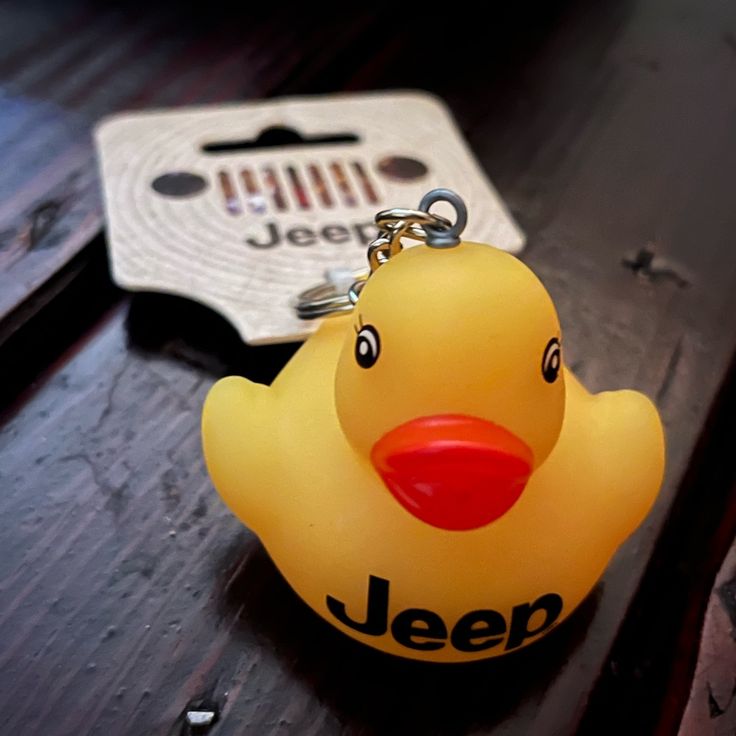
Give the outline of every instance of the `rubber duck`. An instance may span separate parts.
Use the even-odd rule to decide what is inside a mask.
[[[205,401],[202,423],[204,454],[213,482],[227,505],[261,540],[285,579],[311,608],[349,636],[389,654],[429,661],[460,662],[508,654],[534,642],[567,618],[593,589],[619,545],[641,524],[657,495],[664,472],[664,435],[656,408],[644,394],[626,390],[590,394],[563,363],[560,324],[550,295],[535,274],[516,257],[488,245],[463,241],[452,248],[417,245],[393,255],[366,280],[352,312],[326,319],[291,359],[269,388],[236,376],[217,381]]]

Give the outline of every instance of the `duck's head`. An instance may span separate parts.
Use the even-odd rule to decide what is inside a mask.
[[[368,458],[388,489],[405,509],[424,522],[443,529],[468,530],[489,524],[509,511],[523,491],[532,473],[544,462],[557,441],[563,420],[565,397],[558,317],[549,295],[535,275],[515,257],[485,244],[465,243],[445,250],[420,246],[403,251],[373,273],[361,293],[337,367],[335,388],[336,408],[342,430],[355,451]]]

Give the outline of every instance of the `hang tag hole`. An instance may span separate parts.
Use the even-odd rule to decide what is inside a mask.
[[[273,148],[284,148],[300,146],[355,144],[360,142],[359,136],[350,132],[310,136],[304,136],[293,128],[281,126],[273,126],[264,129],[256,138],[239,140],[217,141],[206,143],[201,146],[202,152],[208,154],[232,153]]]
[[[411,157],[394,155],[385,157],[380,160],[377,165],[378,170],[385,178],[400,182],[406,182],[418,180],[423,178],[428,174],[429,170],[428,166],[422,161]]]
[[[175,198],[185,198],[197,195],[204,191],[208,185],[204,177],[196,173],[188,171],[175,171],[162,174],[154,179],[151,183],[153,190],[162,195]]]

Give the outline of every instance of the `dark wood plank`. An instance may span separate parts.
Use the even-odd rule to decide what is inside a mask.
[[[493,42],[488,42],[488,25],[466,8],[456,47],[412,54],[417,39],[433,38],[433,19],[386,29],[379,44],[372,21],[364,20],[365,32],[335,40],[342,19],[298,26],[313,66],[303,64],[297,49],[266,62],[257,44],[239,60],[196,46],[208,69],[175,71],[163,61],[147,91],[133,92],[135,104],[149,105],[166,78],[188,78],[182,97],[240,93],[231,71],[256,56],[267,91],[296,92],[330,87],[427,86],[451,100],[479,157],[530,235],[526,258],[552,291],[564,324],[568,361],[593,389],[633,386],[656,396],[667,424],[669,460],[666,486],[651,518],[619,554],[593,597],[548,641],[506,660],[459,668],[432,667],[386,658],[345,639],[305,609],[282,581],[254,539],[222,507],[204,474],[198,436],[200,402],[215,376],[232,370],[268,381],[294,347],[247,349],[219,318],[191,304],[170,298],[140,296],[120,301],[99,262],[88,264],[90,277],[108,297],[95,301],[94,328],[84,327],[73,281],[68,285],[70,328],[52,320],[54,301],[9,336],[6,345],[28,347],[12,355],[23,366],[51,324],[62,334],[52,363],[7,410],[0,433],[0,642],[0,707],[9,733],[182,733],[186,705],[204,700],[219,709],[218,733],[473,733],[564,734],[574,732],[605,663],[719,394],[736,346],[736,263],[731,254],[731,234],[736,224],[729,184],[736,159],[736,104],[734,35],[736,8],[719,1],[643,0],[616,4],[575,4],[548,10],[533,24],[502,16]],[[279,32],[265,20],[267,47],[279,49]]]

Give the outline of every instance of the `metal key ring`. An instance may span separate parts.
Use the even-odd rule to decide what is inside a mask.
[[[428,192],[422,199],[418,209],[395,208],[379,212],[374,219],[380,231],[377,238],[368,245],[369,271],[358,271],[353,273],[355,280],[346,292],[339,292],[334,283],[328,281],[305,291],[300,294],[296,306],[297,316],[303,319],[312,319],[352,311],[366,282],[374,272],[403,250],[401,238],[423,241],[429,246],[435,248],[449,248],[460,244],[460,236],[467,222],[467,210],[462,199],[453,191],[440,188]],[[446,201],[452,205],[457,215],[455,223],[429,211],[432,205],[440,201]]]
[[[394,224],[398,222],[408,222],[415,227],[424,227],[431,226],[439,228],[450,228],[453,224],[444,217],[435,214],[431,214],[428,210],[418,210],[403,208],[392,208],[378,213],[375,217],[375,223],[380,230],[389,229],[393,229]]]
[[[449,223],[447,227],[441,226],[431,223],[424,226],[427,246],[438,248],[447,248],[456,246],[461,242],[460,236],[467,223],[467,208],[461,197],[453,191],[445,188],[437,188],[424,195],[419,205],[420,210],[429,214],[429,210],[434,203],[441,201],[445,201],[452,205],[455,210],[457,217],[456,221],[452,224],[436,215],[434,217]]]
[[[361,288],[354,292],[358,284],[364,283],[369,278],[369,271],[361,270],[353,273],[355,280],[347,293],[338,292],[334,284],[330,282],[324,282],[301,293],[298,298],[296,306],[297,316],[302,319],[314,319],[332,314],[352,311],[355,302],[351,299],[351,294],[356,293],[355,300]]]

